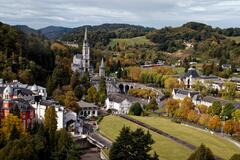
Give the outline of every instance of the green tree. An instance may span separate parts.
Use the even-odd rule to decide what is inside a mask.
[[[91,103],[95,103],[98,102],[98,96],[96,88],[93,86],[92,86],[88,89],[87,93],[86,100]]]
[[[107,97],[107,93],[106,86],[105,78],[101,78],[100,82],[99,83],[99,92],[98,90],[99,102],[103,105],[104,104]]]
[[[232,114],[233,119],[238,120],[240,120],[240,109],[236,109]]]
[[[52,106],[48,106],[50,107],[47,107],[45,112],[44,119],[44,125],[46,129],[46,131],[49,137],[49,141],[50,147],[53,147],[55,140],[55,134],[57,127],[57,117],[55,109],[56,108]]]
[[[208,111],[212,116],[215,115],[220,115],[220,114],[222,110],[222,106],[220,102],[218,101],[214,101],[212,105],[212,106],[209,107]]]
[[[74,72],[71,77],[70,82],[70,86],[71,84],[72,89],[75,89],[76,86],[79,85],[80,81],[80,76],[79,72]]]
[[[69,72],[67,69],[62,66],[57,66],[53,71],[52,77],[52,81],[54,85],[54,89],[55,88],[58,86],[62,87],[61,86],[69,84],[70,79],[68,78],[70,77]]]
[[[56,147],[55,148],[54,159],[59,160],[65,160],[69,159],[74,160],[78,160],[79,158],[79,147],[74,143],[72,138],[70,134],[64,129],[60,129],[62,130],[57,131],[56,137],[57,137]]]
[[[113,144],[110,150],[109,156],[110,160],[150,160],[153,158],[149,153],[150,149],[151,151],[151,146],[154,142],[149,132],[148,132],[145,134],[143,130],[139,128],[134,131],[130,131],[130,128],[128,127],[123,127],[121,131],[120,130],[120,135],[118,136],[116,140]],[[157,159],[157,157],[155,154],[154,158]]]
[[[192,153],[188,159],[189,160],[215,160],[214,156],[211,150],[205,146],[206,145],[201,144],[194,153]]]
[[[77,85],[74,89],[74,93],[76,97],[80,100],[82,99],[83,95],[83,89],[82,85]]]
[[[142,114],[143,110],[140,104],[140,103],[137,102],[137,103],[132,104],[129,110],[129,113],[127,114],[131,115],[140,116]]]
[[[227,82],[224,84],[225,88],[222,93],[223,96],[229,99],[233,100],[234,99],[236,95],[237,85],[235,83],[231,82]]]
[[[229,103],[225,105],[222,110],[221,115],[221,116],[223,120],[227,120],[232,118],[232,114],[235,110],[235,108],[233,104],[231,103]]]

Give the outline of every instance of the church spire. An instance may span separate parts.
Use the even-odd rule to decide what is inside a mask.
[[[85,27],[85,30],[84,41],[87,41],[87,27]]]

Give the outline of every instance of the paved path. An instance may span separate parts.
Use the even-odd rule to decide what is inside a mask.
[[[197,147],[185,141],[171,135],[163,131],[153,127],[142,122],[130,117],[126,115],[120,115],[120,117],[121,117],[132,122],[148,129],[158,134],[168,138],[192,150],[195,150],[196,148]],[[216,160],[223,160],[223,159],[217,156],[215,156]]]
[[[105,146],[105,147],[110,148],[111,148],[112,142],[98,133],[96,132],[89,134],[88,136],[92,137],[94,139]]]

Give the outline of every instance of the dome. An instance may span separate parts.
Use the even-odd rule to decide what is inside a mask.
[[[13,88],[8,85],[6,85],[8,86],[4,89],[3,94],[6,95],[13,95]]]
[[[38,91],[38,87],[35,83],[31,88],[31,91]]]

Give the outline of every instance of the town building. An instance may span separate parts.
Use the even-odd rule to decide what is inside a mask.
[[[23,99],[18,97],[19,94],[15,94],[19,92],[15,92],[14,88],[13,88],[9,85],[4,88],[2,95],[2,104],[0,110],[0,118],[1,120],[5,118],[12,112],[17,111],[15,112],[19,111],[19,115],[23,125],[23,129],[26,130],[28,129],[26,128],[32,127],[33,123],[35,119],[35,111],[33,107],[27,101]]]
[[[96,105],[95,104],[86,102],[81,100],[82,101],[77,102],[78,105],[80,110],[78,116],[79,114],[79,118],[83,118],[84,116],[84,118],[97,117],[98,115],[98,110],[100,108]]]
[[[141,104],[142,106],[148,104],[148,100],[135,97],[128,95],[117,93],[110,93],[105,101],[105,108],[106,110],[110,110],[114,113],[117,114],[128,114],[130,108],[132,104],[136,103],[137,102]]]

